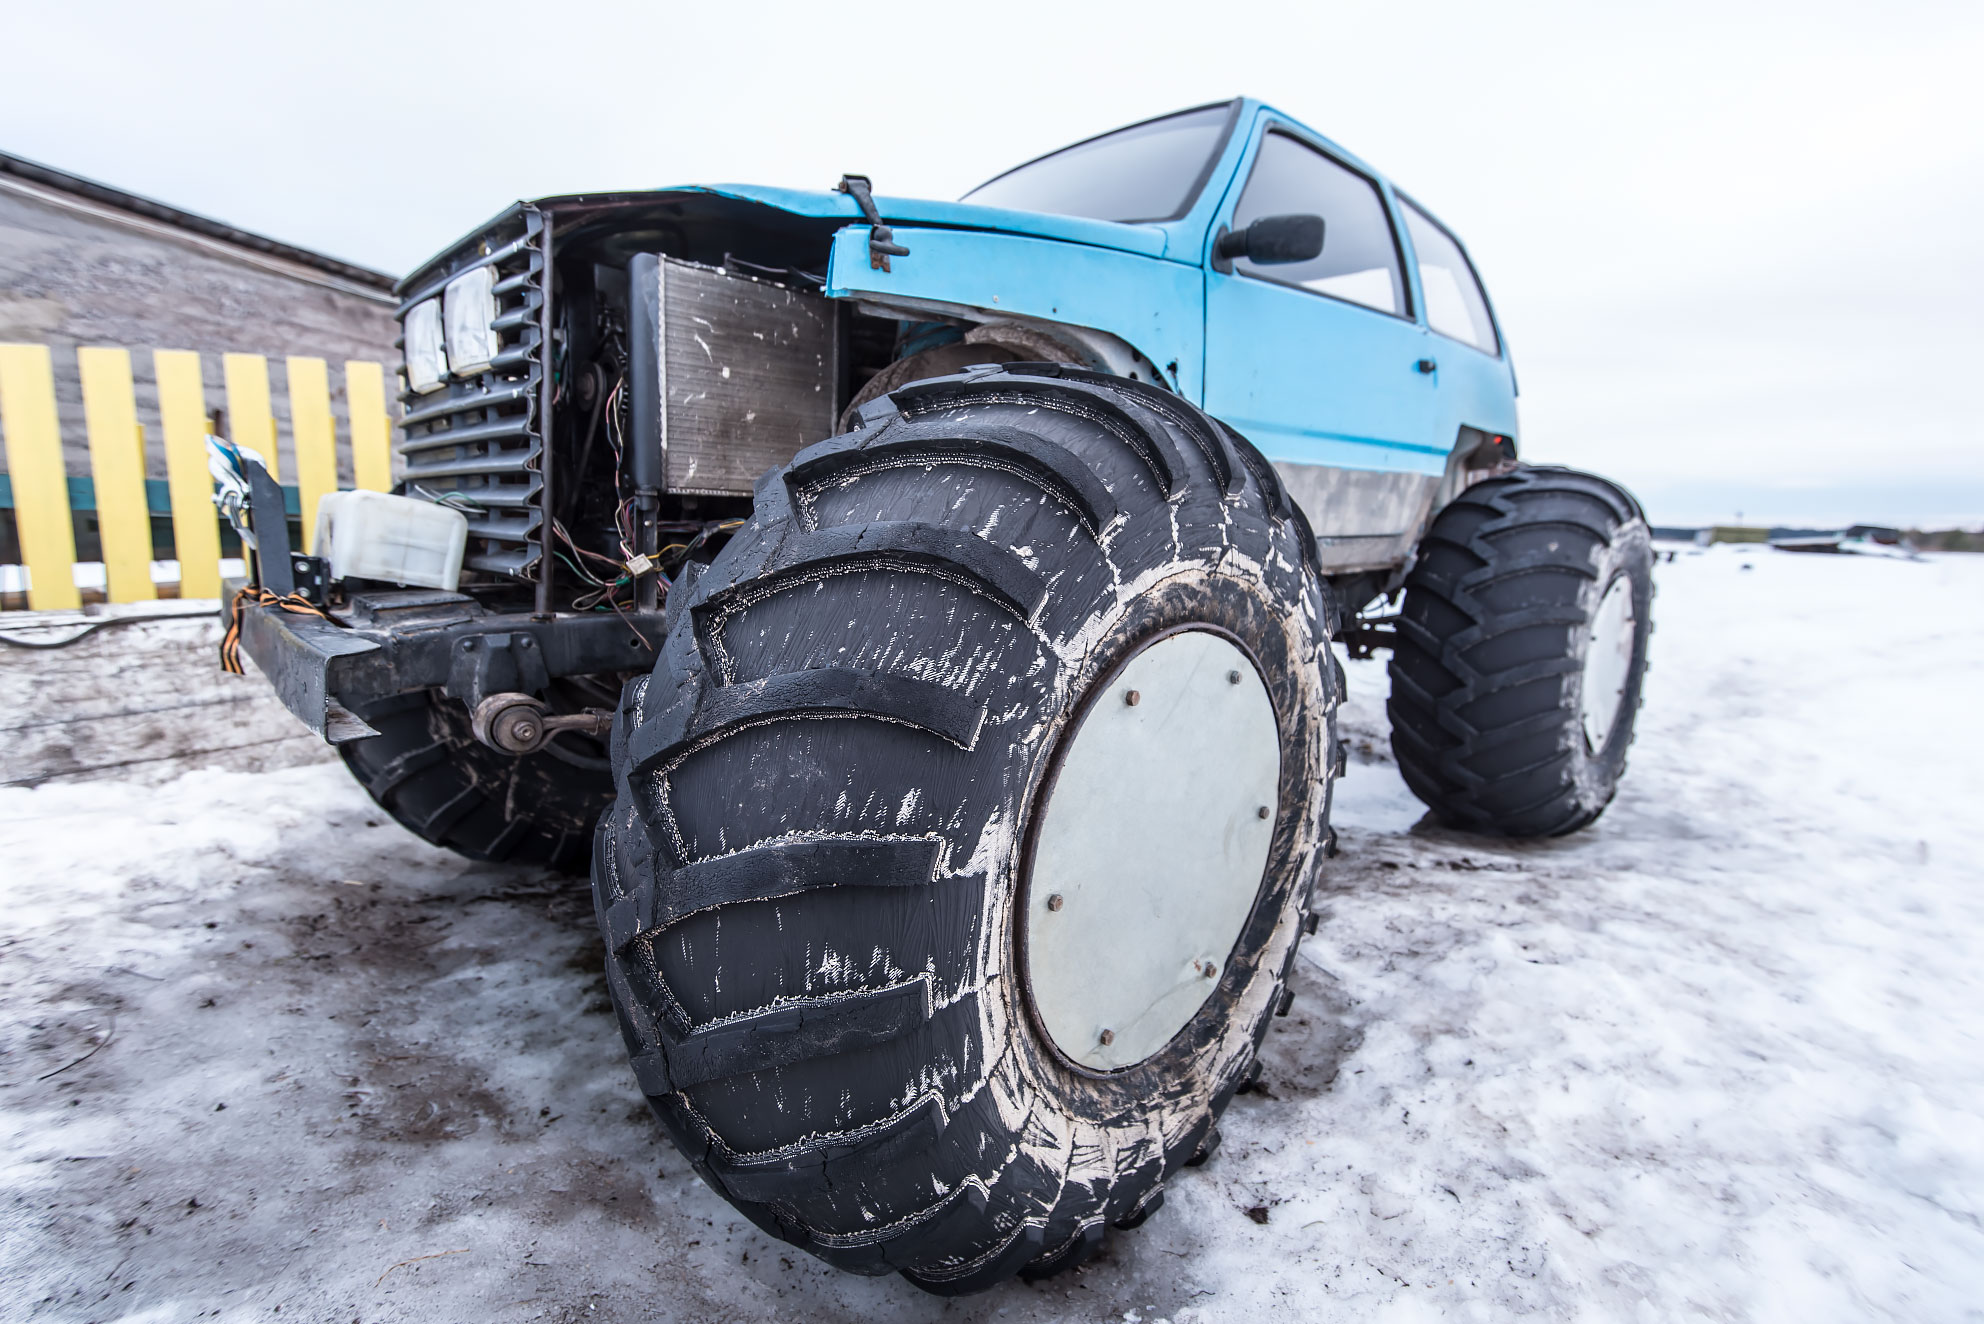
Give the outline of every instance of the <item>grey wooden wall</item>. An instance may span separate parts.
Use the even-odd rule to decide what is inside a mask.
[[[161,348],[202,351],[209,411],[226,407],[219,356],[226,351],[269,356],[272,402],[282,435],[280,447],[283,476],[294,476],[283,358],[294,353],[329,360],[333,414],[343,420],[343,361],[369,359],[387,365],[389,397],[398,360],[390,296],[275,256],[243,249],[91,201],[0,175],[0,341],[43,343],[52,347],[67,469],[74,476],[90,472],[74,349],[85,344],[131,348],[140,422],[146,427],[149,476],[165,476],[150,349]],[[352,481],[341,445],[341,482]]]

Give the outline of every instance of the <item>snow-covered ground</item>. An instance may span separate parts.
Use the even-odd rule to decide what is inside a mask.
[[[0,1317],[53,1319],[560,1320],[876,1319],[1201,1321],[1286,1319],[1959,1320],[1984,1315],[1984,809],[1984,557],[1904,562],[1719,549],[1664,564],[1642,730],[1620,800],[1594,828],[1567,840],[1510,846],[1427,828],[1385,754],[1382,664],[1352,664],[1351,759],[1327,921],[1306,947],[1295,1012],[1270,1035],[1264,1090],[1235,1101],[1216,1160],[1173,1181],[1165,1210],[1078,1274],[945,1304],[895,1280],[846,1277],[757,1234],[692,1176],[644,1117],[600,991],[589,903],[580,889],[527,871],[470,866],[386,824],[334,763],[256,775],[200,770],[158,786],[108,780],[0,793]]]

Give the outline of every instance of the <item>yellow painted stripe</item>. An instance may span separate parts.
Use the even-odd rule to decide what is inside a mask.
[[[13,488],[16,524],[23,555],[30,577],[29,606],[36,610],[73,609],[81,605],[74,579],[74,536],[55,405],[51,355],[45,345],[0,344],[0,432],[4,432],[6,461]]]
[[[204,444],[208,426],[199,354],[191,351],[155,350],[153,354],[163,426],[176,554],[180,567],[180,598],[219,598],[221,590],[219,571],[220,548],[217,513],[212,500],[213,485]]]
[[[355,484],[356,488],[388,492],[392,486],[390,433],[391,423],[386,411],[383,367],[377,362],[347,361],[345,365],[347,403]]]
[[[223,370],[229,413],[229,436],[238,446],[245,446],[260,453],[271,476],[280,481],[279,457],[277,453],[275,423],[271,408],[267,361],[262,355],[229,352],[223,356]]]
[[[147,601],[157,597],[150,575],[152,540],[145,491],[142,431],[136,421],[130,351],[121,348],[85,347],[76,351],[85,411],[99,531],[109,600],[116,603]],[[139,440],[135,449],[128,440],[135,435]]]
[[[337,490],[337,477],[334,432],[329,402],[327,366],[322,358],[292,356],[287,359],[288,386],[292,434],[297,465],[304,551],[313,551],[317,504],[321,497]]]

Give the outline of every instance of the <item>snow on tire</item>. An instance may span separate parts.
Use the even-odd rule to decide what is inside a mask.
[[[1592,823],[1611,801],[1624,770],[1641,696],[1653,594],[1650,532],[1635,499],[1610,481],[1563,467],[1526,466],[1473,485],[1440,511],[1409,574],[1390,667],[1392,744],[1403,777],[1411,790],[1443,820],[1462,829],[1508,836],[1562,835]]]
[[[1215,1120],[1250,1072],[1270,1015],[1287,1009],[1286,986],[1326,837],[1336,689],[1327,663],[1329,611],[1306,524],[1258,453],[1231,432],[1160,389],[1067,368],[1027,363],[916,384],[863,407],[857,430],[807,449],[758,485],[754,515],[670,612],[669,633],[654,675],[627,688],[614,730],[617,802],[601,821],[593,871],[610,987],[640,1084],[665,1128],[708,1183],[766,1231],[857,1273],[901,1272],[925,1290],[952,1295],[1067,1268],[1156,1209],[1169,1177],[1216,1144]],[[1170,1004],[1183,1027],[1137,1062],[1076,1062],[1093,1044],[1058,1044],[1042,1024],[1025,947],[1031,893],[1028,867],[1056,765],[1091,712],[1118,712],[1129,670],[1183,634],[1219,668],[1212,678],[1270,709],[1258,868],[1203,972],[1203,1005]],[[1226,794],[1179,765],[1161,790]],[[1097,961],[1144,959],[1103,943]]]

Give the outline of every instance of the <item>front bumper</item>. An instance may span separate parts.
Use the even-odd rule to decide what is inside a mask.
[[[359,594],[330,621],[255,604],[241,608],[240,643],[286,707],[316,735],[334,745],[378,735],[359,715],[378,699],[416,690],[438,689],[472,709],[488,694],[512,691],[536,694],[558,677],[651,670],[664,631],[661,613],[566,615],[546,622],[523,613],[491,613],[467,595],[425,590]]]

